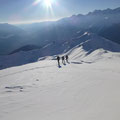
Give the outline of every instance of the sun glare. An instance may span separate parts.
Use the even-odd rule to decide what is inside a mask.
[[[32,4],[34,5],[38,5],[39,3],[44,5],[43,6],[47,7],[48,8],[52,7],[53,1],[54,0],[35,0],[36,1]]]
[[[52,0],[44,0],[44,5],[48,8],[50,8],[52,5]]]
[[[44,0],[44,3],[46,7],[51,7],[52,3],[52,1],[50,0]]]

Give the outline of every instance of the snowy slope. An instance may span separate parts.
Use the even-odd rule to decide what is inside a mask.
[[[6,69],[0,71],[0,120],[120,120],[120,113],[119,115],[120,108],[120,92],[119,94],[120,89],[119,84],[120,86],[120,65],[119,60],[120,62],[120,57],[117,52],[117,55],[110,59],[102,60],[92,63],[87,63],[83,61],[79,62],[75,62],[79,60],[75,58],[69,61],[72,63],[64,65],[60,68],[57,67],[57,62],[53,60],[45,60],[30,64],[25,65],[23,66]],[[113,53],[110,52],[106,55],[113,56]],[[72,57],[73,53],[69,56]]]
[[[97,50],[99,55],[99,51],[101,54],[101,50],[102,48],[104,52],[102,53],[106,53],[108,51],[116,52],[120,52],[120,45],[119,45],[104,38],[96,35],[96,34],[86,32],[82,35],[79,35],[79,34],[72,38],[71,40],[67,40],[61,43],[50,43],[46,45],[46,46],[39,50],[34,50],[27,52],[25,52],[21,51],[21,52],[6,56],[1,56],[0,59],[0,69],[9,68],[7,67],[17,66],[30,63],[33,62],[35,62],[39,60],[39,58],[47,56],[55,56],[59,54],[67,54],[74,53],[73,56],[74,56],[76,49],[77,51],[77,57],[81,58],[79,59],[87,58],[89,54],[89,58],[93,52]]]

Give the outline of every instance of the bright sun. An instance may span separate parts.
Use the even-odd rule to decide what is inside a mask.
[[[44,5],[42,6],[48,7],[46,8],[51,8],[53,6],[51,5],[55,3],[53,1],[55,0],[35,0],[36,1],[32,4],[34,5],[38,5],[39,3]]]
[[[50,0],[44,0],[44,3],[46,7],[51,7],[52,3],[52,1]]]

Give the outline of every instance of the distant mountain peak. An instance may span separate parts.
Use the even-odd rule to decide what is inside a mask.
[[[108,8],[104,10],[95,10],[92,12],[90,12],[86,15],[91,15],[104,14],[113,14],[120,13],[120,7],[113,9]]]

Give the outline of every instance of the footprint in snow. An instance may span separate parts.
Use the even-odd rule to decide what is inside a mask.
[[[12,86],[8,87],[8,86],[4,88],[9,90],[5,91],[9,93],[11,92],[20,91],[18,92],[23,92],[23,89],[25,89],[21,86]]]
[[[7,89],[23,89],[23,87],[21,86],[12,86],[8,87],[4,87]]]

